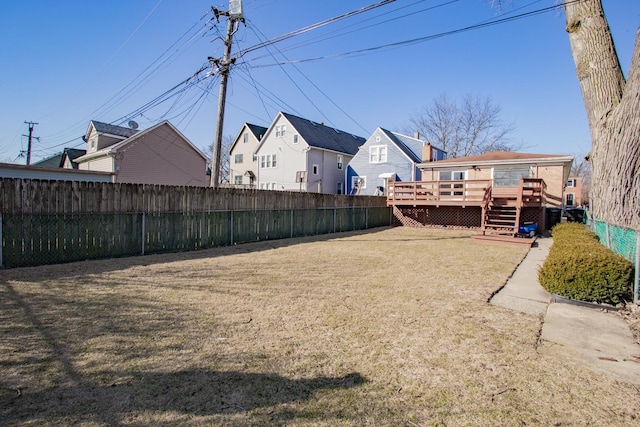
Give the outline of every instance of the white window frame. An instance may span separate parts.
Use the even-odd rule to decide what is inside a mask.
[[[276,168],[277,166],[277,155],[275,154],[264,154],[260,156],[260,168],[263,169],[269,169]]]
[[[379,164],[387,162],[387,145],[377,145],[369,147],[369,163],[374,164]]]
[[[286,134],[286,125],[284,124],[280,125],[276,125],[275,128],[275,136],[278,137],[284,137]]]
[[[577,180],[573,179],[568,179],[567,184],[566,182],[566,187],[575,187],[575,181]]]
[[[299,136],[298,134],[294,134],[293,137],[293,142],[294,144],[298,144],[299,142]]]
[[[313,164],[312,167],[312,174],[314,175],[318,175],[319,173],[319,164]]]
[[[573,193],[566,193],[565,200],[565,206],[571,206],[571,207],[575,206],[575,194]],[[571,199],[571,203],[569,203],[569,198]]]
[[[359,180],[362,180],[362,184],[360,187],[360,189],[366,189],[366,176],[352,176],[352,183],[351,188],[354,189],[356,188],[358,179]]]
[[[245,132],[243,135],[243,143],[248,143],[249,141],[249,137],[248,133]]]
[[[235,154],[234,157],[234,163],[237,164],[242,164],[243,162],[243,154]]]
[[[338,154],[337,157],[337,168],[338,170],[342,170],[343,169],[344,157],[342,154]]]
[[[238,175],[234,176],[234,183],[235,185],[239,185],[243,184],[243,176],[241,175]]]
[[[464,181],[467,177],[467,170],[449,170],[447,171],[438,171],[438,178],[440,182],[439,187],[439,192],[441,196],[464,196],[464,183],[460,183],[459,181]],[[450,174],[448,178],[443,178],[443,174]]]

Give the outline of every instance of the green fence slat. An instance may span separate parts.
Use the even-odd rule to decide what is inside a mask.
[[[391,217],[389,207],[361,208],[225,211],[181,213],[155,213],[145,214],[145,233],[142,237],[142,213],[104,214],[4,214],[2,224],[2,265],[7,268],[32,266],[101,258],[128,256],[141,254],[143,237],[145,245],[145,253],[191,250],[216,247],[239,243],[307,236],[377,227],[390,225]]]

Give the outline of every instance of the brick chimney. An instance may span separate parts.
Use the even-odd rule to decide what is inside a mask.
[[[424,163],[432,161],[432,147],[430,143],[426,143],[422,148],[422,162]]]

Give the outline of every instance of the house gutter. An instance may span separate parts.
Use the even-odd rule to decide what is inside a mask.
[[[572,156],[562,156],[564,157],[546,158],[514,159],[510,160],[496,160],[468,161],[452,162],[446,161],[418,163],[418,167],[422,169],[425,168],[437,169],[444,168],[460,167],[483,166],[488,166],[492,167],[498,165],[513,165],[526,164],[549,165],[565,163],[574,161]]]

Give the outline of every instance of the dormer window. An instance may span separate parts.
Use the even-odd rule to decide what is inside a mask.
[[[278,137],[284,137],[286,133],[286,125],[276,125],[275,130],[275,136]]]

